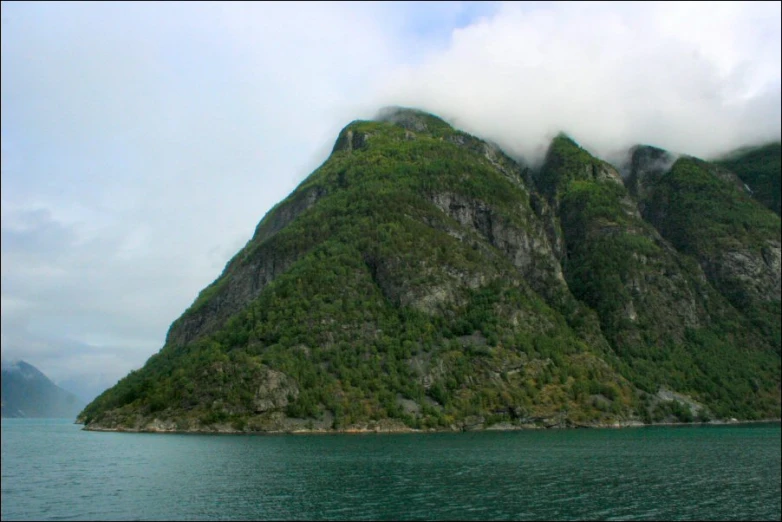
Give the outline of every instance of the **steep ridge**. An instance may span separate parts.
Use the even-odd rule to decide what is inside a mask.
[[[86,407],[79,418],[88,428],[163,431],[271,431],[357,429],[469,429],[493,426],[571,426],[733,416],[751,419],[779,415],[779,356],[709,283],[696,263],[682,257],[642,217],[614,168],[592,157],[564,136],[556,139],[539,174],[504,154],[498,147],[455,129],[435,116],[415,110],[394,108],[383,112],[375,121],[354,121],[340,132],[329,159],[261,220],[253,237],[171,328],[161,351]],[[747,357],[742,343],[757,341],[757,348]]]
[[[647,188],[641,199],[644,209],[644,217],[651,223],[680,251],[697,259],[712,285],[763,332],[767,341],[779,352],[782,341],[780,321],[780,301],[782,294],[780,275],[780,244],[781,230],[779,217],[753,199],[734,175],[720,167],[692,157],[682,157],[675,162],[670,169],[647,184]]]
[[[735,173],[748,187],[752,196],[765,206],[774,211],[779,216],[781,212],[780,199],[782,195],[782,145],[779,141],[761,146],[738,150],[715,162],[715,163]]]
[[[564,269],[569,287],[576,296],[597,311],[605,335],[621,361],[622,374],[647,393],[654,394],[663,386],[685,392],[719,414],[726,415],[728,410],[720,395],[726,387],[735,391],[734,408],[747,409],[767,392],[751,395],[742,387],[753,379],[765,379],[767,390],[774,391],[774,377],[763,365],[778,369],[778,361],[763,338],[709,283],[698,265],[679,253],[648,223],[643,220],[635,202],[628,193],[618,172],[610,165],[590,155],[567,137],[559,136],[552,144],[540,176],[541,188],[558,208],[567,251]],[[654,167],[671,163],[664,156],[653,150],[628,181],[637,193],[652,189],[646,185],[660,174]],[[724,376],[734,371],[739,372],[728,382]],[[765,346],[757,352],[749,347]]]

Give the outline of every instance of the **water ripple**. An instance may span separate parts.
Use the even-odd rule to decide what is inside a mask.
[[[414,435],[322,436],[198,436],[84,432],[72,424],[2,420],[2,520],[91,520],[240,520],[263,519],[314,520],[356,519],[395,520],[519,520],[542,519],[571,520],[730,520],[747,519],[780,520],[780,425],[596,430]]]

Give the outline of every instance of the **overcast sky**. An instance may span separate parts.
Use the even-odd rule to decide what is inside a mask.
[[[32,3],[2,2],[2,358],[27,360],[56,381],[84,394],[113,383],[162,347],[167,329],[251,236],[259,220],[327,157],[340,129],[354,119],[370,118],[384,105],[408,105],[428,110],[533,162],[540,159],[550,138],[562,129],[594,153],[610,159],[637,142],[708,158],[737,147],[780,138],[780,3],[443,3],[439,2],[381,3]]]

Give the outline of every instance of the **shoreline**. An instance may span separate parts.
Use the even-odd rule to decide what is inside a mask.
[[[192,430],[115,428],[89,427],[77,422],[73,423],[82,425],[81,431],[128,433],[161,434],[225,435],[346,435],[385,434],[415,434],[497,432],[549,430],[608,429],[642,428],[655,427],[683,427],[734,426],[754,424],[782,424],[782,418],[774,419],[746,420],[725,420],[686,423],[682,422],[666,422],[646,424],[636,421],[629,421],[606,424],[574,424],[567,426],[509,425],[493,425],[485,428],[469,429],[426,429],[378,427],[372,428],[316,429],[299,429],[256,431],[246,431],[231,429],[220,429],[210,430],[200,429]]]

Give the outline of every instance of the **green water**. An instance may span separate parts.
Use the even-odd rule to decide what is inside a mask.
[[[2,519],[159,519],[223,520],[242,519],[557,519],[680,519],[744,519],[781,520],[781,479],[780,424],[691,427],[660,427],[613,430],[566,430],[448,434],[236,436],[131,434],[85,432],[68,421],[2,419]]]

